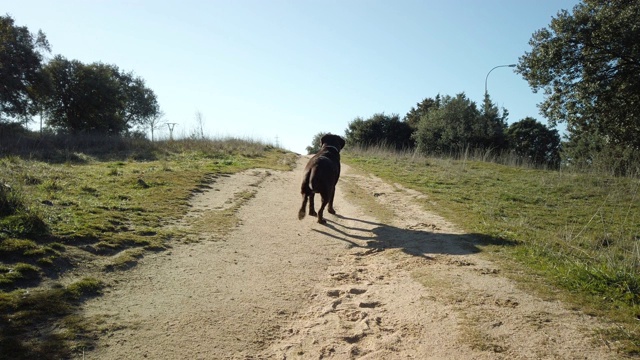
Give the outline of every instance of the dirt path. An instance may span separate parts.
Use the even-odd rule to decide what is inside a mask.
[[[300,171],[307,159],[301,158],[294,172],[255,170],[217,179],[210,190],[195,197],[192,210],[182,227],[206,218],[207,214],[242,204],[237,214],[242,224],[226,236],[202,231],[197,242],[176,244],[171,251],[145,257],[135,269],[117,274],[107,294],[86,304],[85,312],[103,331],[95,351],[85,354],[85,359],[389,359],[613,359],[616,355],[591,334],[599,326],[596,320],[569,309],[556,301],[546,301],[523,291],[500,273],[500,269],[478,253],[474,240],[438,216],[422,210],[411,200],[420,195],[370,176],[357,175],[345,166],[335,202],[339,217],[327,214],[328,226],[317,225],[312,217],[298,221]],[[354,186],[362,188],[379,203],[391,208],[395,216],[385,224],[371,216],[371,212],[350,202],[344,193]]]

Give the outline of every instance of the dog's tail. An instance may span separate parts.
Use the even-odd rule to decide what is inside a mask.
[[[302,205],[298,213],[299,220],[301,220],[305,217],[306,213],[306,208],[308,197],[312,194],[312,190],[310,187],[310,183],[311,171],[307,171],[304,175],[301,187],[301,193],[303,197]]]

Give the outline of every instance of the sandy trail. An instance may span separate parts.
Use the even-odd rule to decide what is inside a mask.
[[[202,231],[198,243],[176,243],[170,251],[146,256],[134,270],[114,274],[113,283],[105,295],[86,304],[84,312],[103,329],[96,349],[84,355],[86,359],[429,359],[612,359],[617,356],[592,334],[600,326],[595,319],[571,310],[558,302],[543,299],[520,290],[513,281],[501,276],[499,267],[480,256],[472,237],[414,203],[419,194],[368,175],[357,174],[345,165],[334,203],[339,216],[327,214],[328,226],[318,225],[311,217],[298,221],[300,172],[307,160],[303,156],[294,172],[252,170],[215,180],[211,189],[193,198],[192,210],[180,226],[188,226],[208,213],[229,208],[240,201],[239,193],[255,194],[236,213],[242,223],[226,236]],[[345,185],[359,186],[396,215],[384,225],[366,210],[347,200]]]

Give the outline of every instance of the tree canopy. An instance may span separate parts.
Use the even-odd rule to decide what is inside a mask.
[[[349,123],[345,134],[347,143],[351,145],[357,145],[366,147],[379,145],[391,147],[397,150],[401,150],[408,149],[413,147],[413,141],[411,137],[413,130],[409,124],[400,120],[399,115],[395,114],[391,115],[387,115],[383,113],[378,113],[367,119],[363,119],[358,117]]]
[[[412,107],[410,111],[405,115],[404,120],[413,130],[417,129],[421,117],[428,114],[432,110],[439,108],[441,103],[441,98],[439,94],[434,98],[424,98],[421,102],[416,104],[416,107]]]
[[[510,149],[514,151],[519,156],[527,159],[535,164],[545,164],[554,167],[558,167],[560,160],[560,137],[557,130],[549,128],[531,117],[527,117],[510,125],[506,131],[506,136]]]
[[[314,154],[318,152],[321,148],[322,144],[321,143],[321,138],[328,133],[324,132],[320,132],[313,136],[312,144],[311,145],[306,147],[306,150],[308,154]]]
[[[44,110],[48,125],[58,130],[71,133],[89,132],[111,134],[123,134],[136,125],[144,125],[151,119],[157,117],[160,112],[155,95],[152,91],[144,86],[144,81],[130,73],[121,72],[117,66],[98,63],[84,64],[76,60],[68,60],[61,56],[57,56],[45,66],[44,70],[50,80],[51,88],[44,100]]]
[[[11,119],[27,120],[38,112],[46,118],[47,124],[55,130],[70,133],[86,132],[123,135],[136,127],[145,127],[158,118],[161,114],[155,93],[145,86],[144,80],[129,72],[123,72],[117,66],[100,63],[84,64],[76,60],[68,60],[59,54],[45,64],[43,51],[50,51],[49,44],[42,30],[34,35],[25,27],[17,27],[9,15],[0,17],[0,121]]]
[[[478,108],[475,102],[471,101],[463,92],[454,97],[446,95],[440,98],[440,107],[430,110],[420,118],[417,129],[413,135],[418,150],[423,153],[428,154],[456,153],[467,148],[501,149],[505,146],[504,135],[506,124],[507,111],[500,112],[487,95],[482,109]]]
[[[604,137],[603,142],[616,146],[640,148],[640,70],[640,2],[632,0],[585,0],[573,8],[572,12],[562,10],[552,20],[549,27],[536,31],[530,41],[531,51],[520,57],[517,71],[527,80],[534,91],[544,90],[545,99],[540,105],[541,110],[551,123],[566,122],[568,134],[589,137],[596,135]]]
[[[13,18],[7,15],[0,18],[0,121],[10,118],[26,119],[37,111],[37,106],[36,102],[38,94],[43,83],[43,77],[41,71],[43,59],[43,51],[50,51],[50,47],[45,35],[40,31],[36,34],[32,34],[27,27],[20,27],[16,26]]]

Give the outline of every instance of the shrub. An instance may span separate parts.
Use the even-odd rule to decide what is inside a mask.
[[[24,205],[20,195],[13,189],[10,185],[6,184],[0,180],[0,216],[5,216],[15,214],[19,210],[23,209]]]

